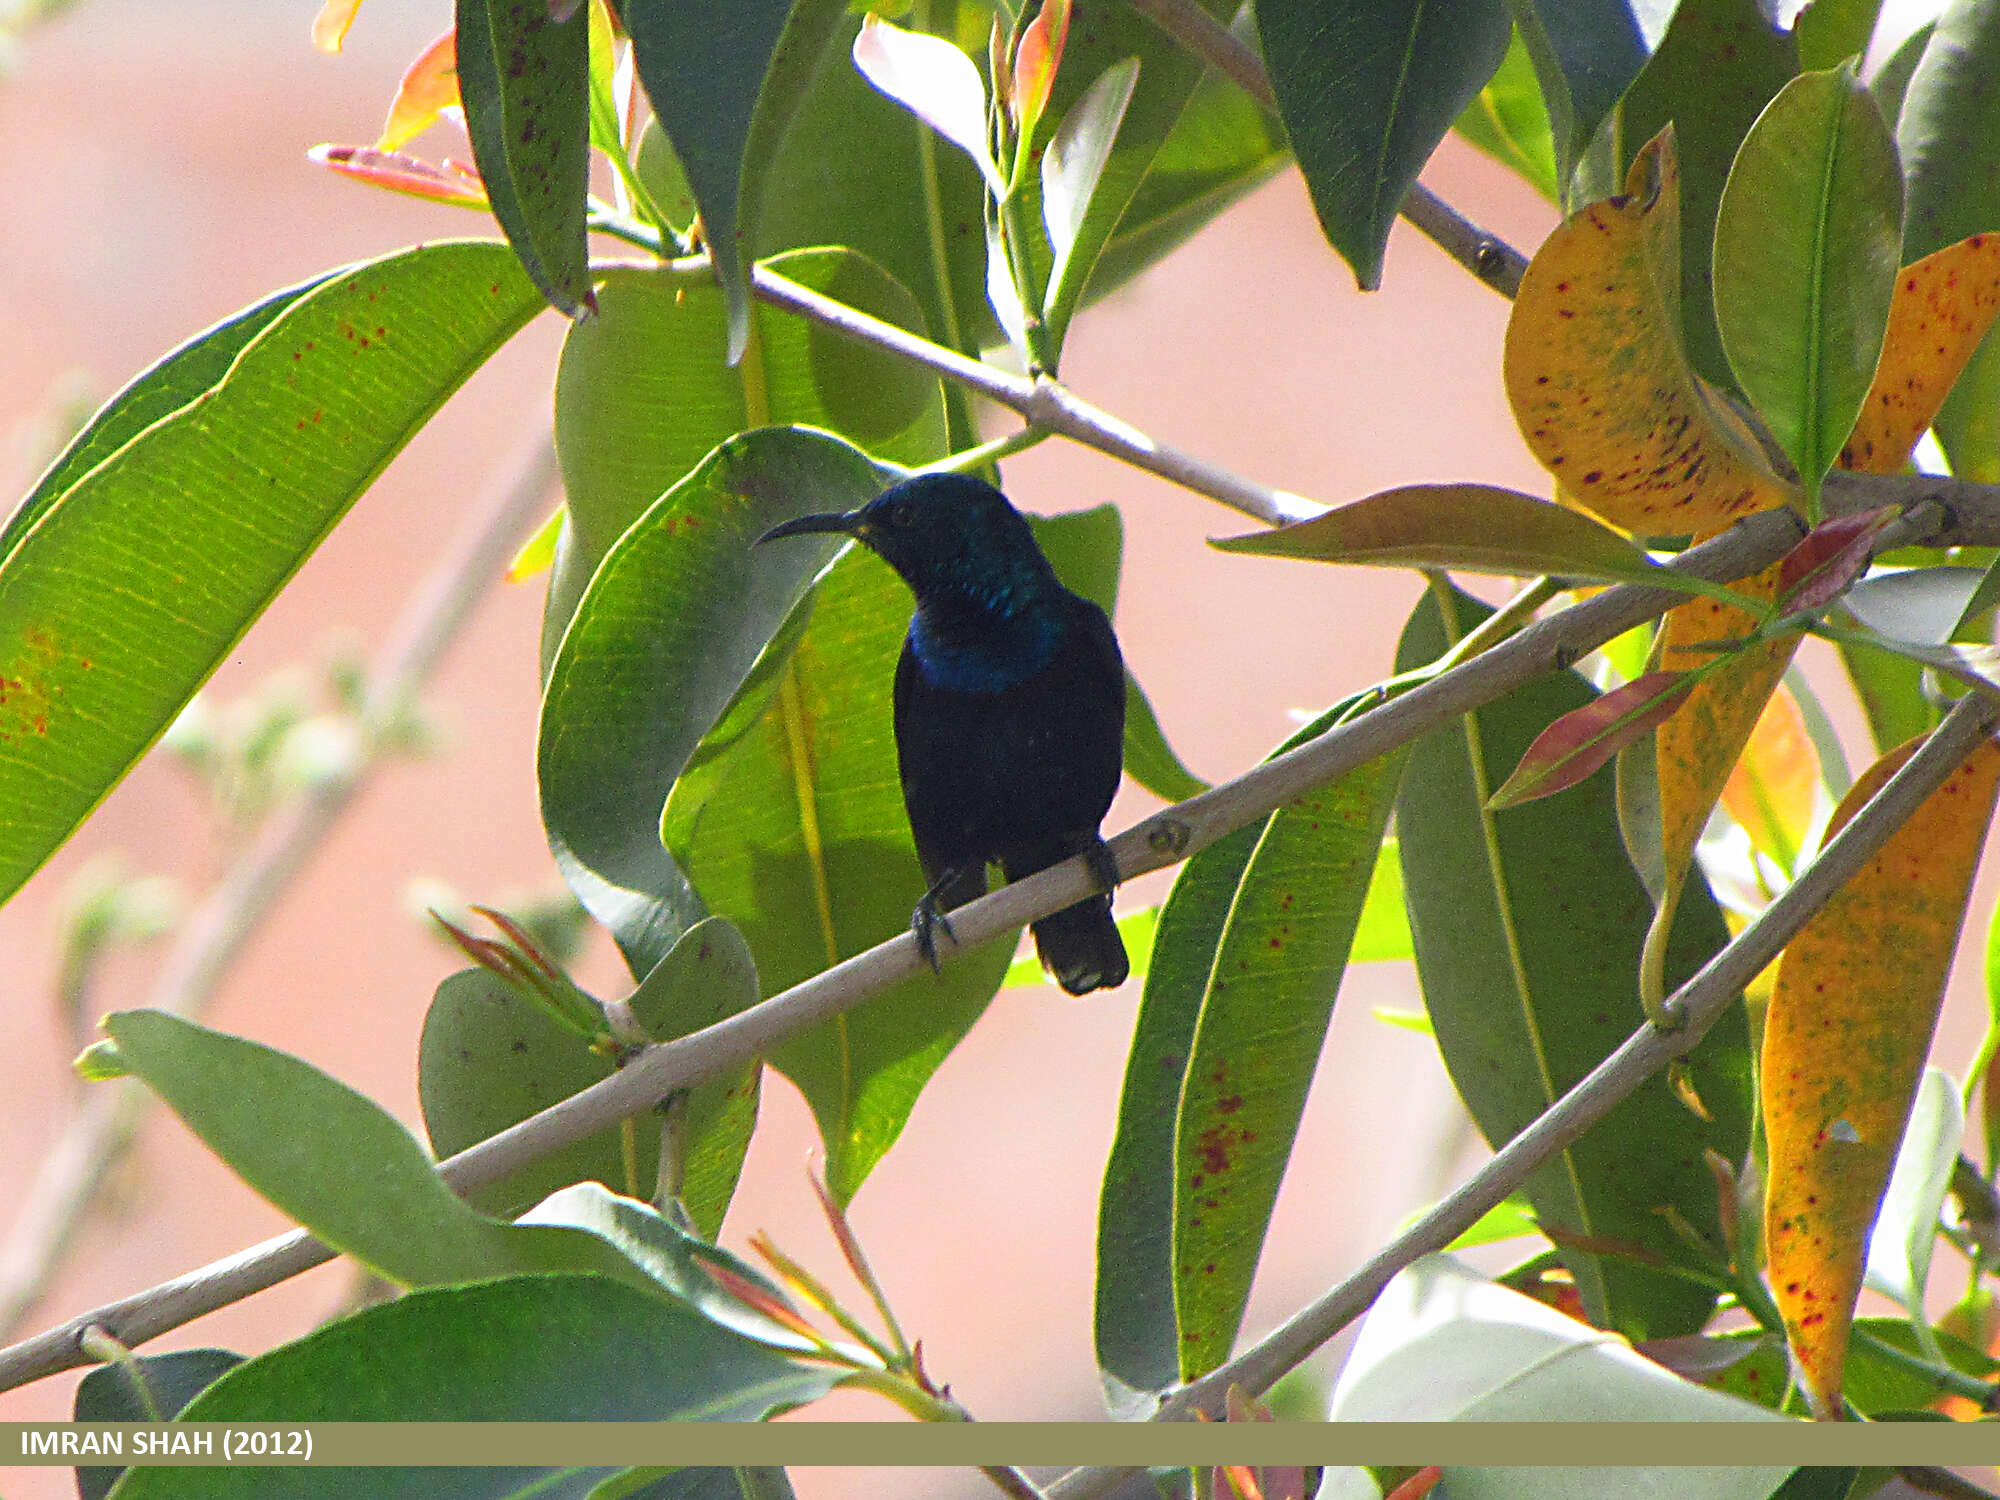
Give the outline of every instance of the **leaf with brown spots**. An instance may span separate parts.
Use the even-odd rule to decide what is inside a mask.
[[[1801,1382],[1819,1415],[1838,1412],[1849,1332],[1864,1269],[1868,1236],[1892,1168],[1925,1060],[2000,781],[2000,745],[1985,741],[1815,916],[1786,949],[1766,1019],[1760,1084],[1770,1167],[1764,1220],[1771,1280]],[[1834,813],[1836,830],[1909,758],[1918,741],[1879,759],[1856,783]]]
[[[1771,471],[1747,428],[1690,369],[1679,338],[1678,177],[1670,127],[1641,150],[1627,179],[1627,194],[1590,205],[1566,221],[1543,244],[1528,269],[1510,315],[1503,372],[1513,412],[1530,449],[1580,507],[1621,528],[1649,535],[1685,535],[1716,528],[1741,516],[1788,502],[1794,490]]]
[[[1901,470],[2000,311],[2000,234],[1978,234],[1948,246],[1904,268],[1895,287],[1881,359],[1858,420],[1839,458],[1841,468],[1890,474]]]
[[[1199,993],[1199,1006],[1179,1076],[1172,1165],[1172,1291],[1182,1380],[1204,1374],[1227,1358],[1237,1333],[1403,769],[1401,752],[1374,761],[1276,811],[1266,821],[1209,941],[1194,953],[1164,942],[1156,948],[1146,999],[1184,989]],[[1346,704],[1294,736],[1295,744],[1323,730]],[[1162,932],[1176,917],[1172,896],[1162,916]]]

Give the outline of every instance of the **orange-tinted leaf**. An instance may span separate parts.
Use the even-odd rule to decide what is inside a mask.
[[[1442,1466],[1433,1465],[1424,1467],[1401,1482],[1386,1496],[1384,1500],[1422,1500],[1431,1493],[1442,1477]]]
[[[1816,526],[1778,562],[1778,596],[1787,611],[1813,610],[1833,600],[1865,571],[1872,557],[1874,537],[1896,513],[1888,506],[1831,519]]]
[[[1030,139],[1049,98],[1064,49],[1071,10],[1070,0],[1044,0],[1036,16],[1023,31],[1013,65],[1013,80],[1017,128],[1021,138]]]
[[[1787,502],[1793,491],[1770,470],[1748,429],[1691,371],[1680,343],[1678,305],[1680,275],[1678,175],[1670,128],[1648,144],[1633,161],[1625,195],[1590,205],[1562,224],[1535,254],[1515,301],[1506,336],[1504,370],[1511,406],[1530,449],[1580,507],[1621,528],[1651,535],[1685,535],[1717,528],[1743,515]]]
[[[1818,759],[1796,699],[1781,684],[1768,698],[1741,757],[1726,781],[1720,798],[1757,849],[1770,856],[1788,875],[1793,871],[1815,812],[1820,781]]]
[[[1844,1360],[1871,1227],[1898,1150],[1926,1055],[2000,779],[2000,745],[1985,741],[1816,915],[1787,948],[1766,1020],[1760,1083],[1770,1162],[1765,1221],[1771,1279],[1801,1383],[1818,1414],[1838,1413]],[[1856,782],[1835,813],[1835,828],[1853,814],[1914,751],[1916,741],[1886,755]]]
[[[1673,713],[1686,697],[1691,684],[1681,672],[1652,672],[1613,690],[1557,719],[1531,743],[1507,781],[1489,797],[1488,807],[1498,809],[1550,795],[1577,783],[1604,764],[1620,749]]]
[[[1407,567],[1440,567],[1522,575],[1552,574],[1576,578],[1648,581],[1661,571],[1640,549],[1606,526],[1577,511],[1504,488],[1475,484],[1412,485],[1386,491],[1302,522],[1211,542],[1219,550],[1347,563]]]
[[[1839,460],[1842,467],[1876,473],[1899,472],[2000,310],[2000,235],[1982,233],[1944,248],[1902,269],[1892,302],[1882,356],[1861,414]]]
[[[456,61],[455,30],[448,30],[423,50],[404,73],[375,147],[384,151],[394,151],[427,130],[445,109],[460,105]]]
[[[323,145],[310,149],[307,158],[337,172],[378,187],[435,201],[477,208],[487,207],[487,199],[481,179],[458,163],[448,161],[440,167],[406,154],[367,147]]]
[[[361,0],[326,0],[312,22],[312,42],[320,51],[335,55],[341,51],[345,37],[358,11]]]

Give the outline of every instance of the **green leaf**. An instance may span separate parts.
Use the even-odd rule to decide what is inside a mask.
[[[1939,1219],[1964,1134],[1965,1114],[1956,1082],[1940,1070],[1927,1067],[1919,1083],[1899,1151],[1868,1242],[1865,1284],[1899,1303],[1920,1328],[1919,1342],[1930,1335],[1923,1299],[1939,1234]]]
[[[1660,570],[1644,553],[1617,532],[1581,512],[1508,489],[1478,484],[1436,484],[1399,487],[1335,509],[1309,520],[1210,542],[1222,551],[1379,566],[1458,569],[1523,576],[1549,574],[1584,579],[1655,582]]]
[[[1213,958],[1245,869],[1263,834],[1263,821],[1235,831],[1195,855],[1181,869],[1161,914],[1144,995],[1135,1025],[1099,1204],[1095,1307],[1095,1347],[1106,1399],[1114,1417],[1139,1420],[1151,1412],[1153,1397],[1180,1378],[1179,1340],[1174,1317],[1173,1200],[1177,1105]]]
[[[897,771],[890,694],[912,607],[908,590],[888,567],[862,549],[850,547],[817,585],[803,629],[774,649],[669,794],[660,827],[664,844],[713,908],[743,928],[768,993],[775,993],[905,930],[926,885],[911,842]],[[847,1202],[900,1132],[923,1085],[990,1002],[1015,944],[1010,936],[948,965],[939,974],[919,973],[858,1009],[779,1044],[769,1059],[799,1087],[814,1111],[827,1152],[826,1179],[837,1200]],[[824,491],[817,509],[860,503]],[[788,540],[759,551],[786,552],[802,545]]]
[[[1602,124],[1660,44],[1667,8],[1624,0],[1512,0],[1513,25],[1533,65],[1551,128],[1557,184],[1569,184],[1576,165]]]
[[[1874,72],[1869,84],[1884,118],[1894,130],[1899,130],[1903,106],[1909,84],[1935,30],[1935,21],[1928,21],[1908,35]]]
[[[1460,114],[1452,129],[1465,140],[1518,175],[1551,203],[1560,203],[1561,195],[1550,120],[1530,55],[1517,26],[1499,69]]]
[[[1868,51],[1883,0],[1812,0],[1798,16],[1794,26],[1803,70],[1830,70],[1853,57],[1858,63]]]
[[[1256,9],[1263,53],[1284,122],[1327,239],[1349,264],[1364,291],[1378,287],[1388,236],[1408,189],[1440,140],[1504,59],[1510,35],[1510,20],[1502,0],[1471,0],[1449,8],[1402,0],[1330,8],[1313,0],[1264,0]]]
[[[1616,179],[1619,183],[1638,152],[1668,123],[1674,124],[1680,179],[1681,322],[1687,358],[1701,377],[1727,389],[1734,380],[1716,328],[1711,264],[1717,208],[1738,147],[1768,102],[1799,70],[1794,35],[1770,24],[1760,0],[1681,0],[1655,54],[1628,91],[1618,111]]]
[[[1123,517],[1115,505],[1108,503],[1083,511],[1028,518],[1037,540],[1063,584],[1114,616],[1122,561]],[[1124,770],[1132,779],[1167,802],[1181,801],[1208,789],[1208,784],[1189,771],[1169,744],[1146,695],[1128,665],[1126,672],[1126,714],[1123,740]]]
[[[370,1101],[295,1057],[158,1012],[130,1011],[111,1014],[103,1023],[136,1074],[247,1184],[322,1240],[401,1286],[427,1286],[535,1271],[588,1271],[646,1285],[644,1275],[599,1237],[564,1228],[512,1226],[481,1215],[453,1193],[403,1127]]]
[[[1450,1251],[1458,1251],[1492,1243],[1496,1243],[1541,1233],[1532,1206],[1519,1196],[1510,1196],[1484,1214],[1446,1248]]]
[[[1866,716],[1876,752],[1880,755],[1937,726],[1941,711],[1925,688],[1925,670],[1922,664],[1883,648],[1854,639],[1843,639],[1835,644]]]
[[[609,551],[582,599],[550,670],[542,710],[538,760],[543,820],[558,863],[581,902],[612,930],[635,973],[645,974],[706,910],[658,839],[659,816],[672,784],[832,550],[829,544],[752,548],[753,540],[778,522],[816,510],[858,506],[883,488],[891,477],[860,451],[828,435],[797,429],[765,429],[729,440],[657,501]]]
[[[531,279],[558,310],[573,318],[592,306],[585,228],[590,157],[588,5],[578,5],[564,21],[553,20],[549,6],[508,0],[456,0],[457,76],[467,130],[493,212]]]
[[[221,380],[242,350],[278,316],[339,272],[331,272],[283,290],[235,314],[168,353],[109,400],[74,437],[0,527],[0,559],[4,559],[41,516],[85,474],[148,427],[204,394]]]
[[[440,1158],[455,1154],[604,1079],[616,1071],[612,1060],[485,968],[450,975],[440,986],[426,1017],[419,1056],[419,1090],[429,1141]],[[635,1018],[654,1041],[671,1040],[741,1010],[758,999],[754,966],[739,934],[716,918],[691,927],[627,1001]],[[686,1123],[686,1180],[682,1196],[698,1228],[713,1237],[728,1204],[757,1112],[757,1069],[753,1064],[705,1080],[692,1090]],[[571,1183],[595,1179],[633,1197],[651,1197],[658,1165],[659,1127],[653,1116],[641,1116],[631,1126],[633,1177],[628,1178],[623,1127],[613,1127],[522,1168],[470,1195],[470,1201],[494,1213],[516,1211]]]
[[[72,1419],[78,1422],[158,1422],[174,1418],[189,1401],[228,1370],[243,1362],[243,1356],[218,1348],[195,1348],[158,1355],[138,1355],[90,1370],[77,1386]],[[125,1470],[123,1465],[77,1466],[75,1479],[81,1500],[102,1500]]]
[[[1403,883],[1398,838],[1391,836],[1383,840],[1368,887],[1348,963],[1414,960],[1414,950]]]
[[[350,1316],[241,1365],[205,1392],[183,1413],[187,1421],[636,1421],[752,1420],[817,1399],[837,1382],[840,1371],[803,1363],[716,1325],[682,1304],[592,1276],[515,1277],[466,1287],[424,1290]],[[564,1471],[480,1468],[136,1467],[119,1500],[309,1500],[484,1500],[499,1495],[581,1496],[614,1471],[606,1468]]]
[[[509,251],[498,243],[440,242],[354,267],[302,292],[246,342],[215,385],[140,430],[46,501],[42,513],[0,565],[0,677],[7,678],[0,731],[0,900],[12,893],[71,832],[156,738],[348,507],[447,396],[542,305]],[[203,341],[199,362],[159,367],[84,436],[108,442],[149,402],[227,347]]]
[[[1903,182],[1894,144],[1870,93],[1844,68],[1799,76],[1780,90],[1746,137],[1722,194],[1716,222],[1714,256],[1715,311],[1724,349],[1740,384],[1799,473],[1815,515],[1819,482],[1838,457],[1867,395],[1881,350],[1900,261]]]
[[[1396,816],[1420,981],[1449,1073],[1487,1139],[1496,1146],[1513,1137],[1624,1040],[1643,1018],[1637,990],[1638,959],[1653,907],[1623,850],[1610,781],[1594,777],[1554,797],[1496,814],[1481,811],[1486,797],[1545,725],[1595,698],[1579,676],[1567,671],[1538,680],[1416,743],[1405,777]],[[1702,1156],[1706,1148],[1740,1161],[1748,1145],[1750,1062],[1743,1014],[1732,1008],[1689,1056],[1689,1077],[1714,1120],[1699,1121],[1657,1077],[1528,1181],[1526,1191],[1546,1232],[1598,1242],[1562,1250],[1592,1322],[1638,1339],[1695,1331],[1713,1306],[1712,1292],[1633,1258],[1598,1251],[1615,1244],[1671,1266],[1688,1265],[1692,1254],[1660,1211],[1670,1207],[1720,1247],[1715,1185]],[[1681,981],[1727,940],[1726,927],[1704,884],[1695,880],[1683,896],[1668,955],[1669,984]],[[1490,611],[1457,593],[1450,629],[1428,599],[1406,627],[1396,663],[1403,671],[1431,662]]]
[[[1271,815],[1247,864],[1209,964],[1177,1112],[1174,1166],[1172,1257],[1182,1379],[1203,1375],[1227,1359],[1236,1336],[1335,1002],[1380,844],[1403,772],[1404,755],[1395,753],[1365,764],[1331,785],[1306,794]],[[1293,737],[1294,745],[1322,732],[1352,705],[1342,705]]]
[[[789,24],[816,37],[841,14],[839,0],[800,0],[795,18],[793,0],[742,0],[720,7],[703,0],[626,0],[621,14],[632,44],[637,74],[685,172],[697,206],[725,300],[728,362],[733,365],[745,351],[750,325],[747,219],[753,218],[767,156],[798,98],[795,87],[765,87]]]
[[[599,289],[599,315],[569,329],[556,381],[556,439],[569,509],[569,524],[559,550],[544,623],[543,664],[552,657],[579,598],[605,554],[640,515],[722,441],[745,429],[779,422],[825,428],[891,461],[917,465],[942,456],[946,443],[936,377],[801,317],[760,307],[756,394],[726,363],[725,300],[710,280],[621,271],[607,275]],[[926,321],[909,293],[873,264],[846,250],[820,249],[772,258],[771,267],[803,284],[921,335]]]
[[[1044,299],[1043,319],[1051,331],[1052,347],[1058,347],[1102,247],[1114,228],[1117,213],[1092,212],[1097,192],[1138,80],[1140,64],[1135,57],[1114,66],[1099,77],[1063,119],[1041,160],[1042,212],[1053,257]]]

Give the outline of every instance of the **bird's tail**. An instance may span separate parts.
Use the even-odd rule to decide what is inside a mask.
[[[1111,898],[1099,893],[1032,924],[1039,961],[1068,994],[1081,995],[1097,989],[1115,987],[1128,978],[1129,966],[1125,948],[1111,913]]]

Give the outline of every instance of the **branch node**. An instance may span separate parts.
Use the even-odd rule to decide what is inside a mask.
[[[1192,838],[1192,831],[1189,824],[1179,819],[1161,815],[1152,820],[1147,827],[1146,838],[1149,849],[1161,855],[1177,855],[1186,849]]]

